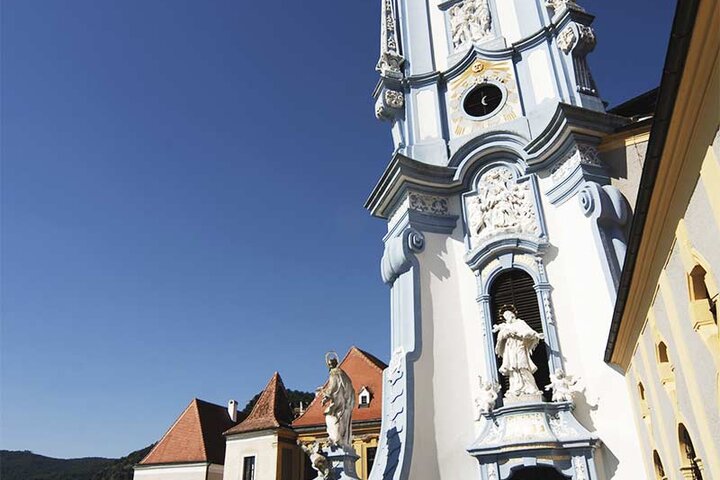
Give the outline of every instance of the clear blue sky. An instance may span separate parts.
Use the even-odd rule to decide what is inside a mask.
[[[374,68],[378,53],[380,0],[263,2],[207,0],[75,0],[71,1],[3,0],[2,15],[2,449],[26,449],[52,456],[119,456],[157,440],[193,396],[223,404],[232,396],[243,405],[278,369],[289,388],[313,390],[324,379],[323,352],[332,348],[343,354],[352,343],[388,359],[388,293],[379,276],[383,222],[372,218],[361,206],[390,157],[391,145],[388,126],[375,120],[370,95],[377,79]],[[589,59],[602,95],[612,105],[658,85],[675,3],[667,0],[585,2],[584,6],[597,15],[598,47]]]

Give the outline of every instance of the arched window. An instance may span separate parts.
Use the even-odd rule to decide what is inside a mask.
[[[657,358],[657,366],[659,373],[661,383],[672,391],[674,388],[674,378],[673,367],[670,361],[667,344],[663,341],[658,341],[656,348]]]
[[[662,341],[660,341],[657,347],[658,355],[658,361],[661,363],[669,363],[669,359],[666,344]]]
[[[656,479],[659,480],[665,480],[667,479],[662,462],[658,453],[655,449],[653,452],[653,461]]]
[[[537,332],[543,333],[541,315],[532,277],[520,269],[511,269],[499,274],[490,288],[492,317],[493,325],[502,323],[503,319],[499,317],[498,309],[504,305],[512,305],[516,308],[518,316]],[[538,388],[543,391],[545,386],[549,384],[549,360],[546,343],[542,340],[533,353],[531,358],[537,369],[534,375]],[[509,380],[504,376],[500,374],[501,385],[503,395],[507,391]],[[542,392],[548,402],[551,397],[551,392]],[[493,336],[493,346],[496,343],[496,332]],[[497,365],[502,364],[501,359],[497,358]]]
[[[681,470],[685,478],[689,478],[695,480],[702,480],[702,462],[697,456],[691,439],[689,433],[682,423],[678,427],[678,435],[681,459]]]
[[[713,323],[718,326],[717,315],[717,292],[713,299],[708,284],[707,271],[699,264],[694,266],[689,275],[690,299],[693,305],[693,312],[696,317],[696,323]]]
[[[641,415],[645,420],[649,414],[649,409],[648,404],[646,398],[645,389],[642,383],[640,381],[638,384],[638,391],[640,402],[640,407]]]

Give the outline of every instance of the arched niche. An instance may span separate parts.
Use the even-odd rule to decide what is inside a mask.
[[[493,327],[504,321],[500,316],[500,308],[504,305],[512,305],[517,311],[518,317],[525,321],[533,330],[546,336],[541,311],[533,278],[523,270],[516,268],[502,271],[494,278],[490,288],[490,306]],[[533,352],[531,358],[537,369],[533,375],[538,388],[543,392],[543,396],[546,401],[551,401],[551,391],[544,391],[544,387],[550,383],[550,371],[549,350],[545,341],[541,340]],[[498,371],[498,376],[502,394],[506,393],[508,386],[508,379]],[[497,334],[493,328],[492,344],[495,345],[497,341]],[[496,354],[496,366],[500,365],[502,361]]]
[[[689,433],[683,423],[678,423],[678,439],[681,463],[681,470],[685,478],[690,478],[694,480],[703,480],[703,475],[702,460],[698,457],[693,442]]]
[[[567,480],[573,477],[566,476],[561,473],[555,468],[547,466],[534,466],[530,467],[523,467],[512,472],[508,480]]]
[[[493,258],[486,258],[483,265],[477,270],[478,294],[477,300],[480,308],[480,320],[483,331],[483,343],[487,368],[483,376],[486,379],[490,379],[502,384],[498,370],[499,364],[495,352],[495,337],[492,331],[494,323],[497,319],[497,307],[503,304],[493,300],[493,285],[505,275],[513,275],[524,278],[524,306],[519,312],[519,316],[537,319],[538,313],[540,321],[537,330],[545,335],[543,343],[536,348],[535,353],[539,350],[545,354],[539,362],[544,365],[543,370],[553,372],[557,369],[563,369],[563,365],[551,301],[551,287],[548,282],[541,256],[531,254],[532,250],[524,251],[517,247],[513,250],[505,252]],[[545,375],[540,379],[535,379],[541,391],[547,383]],[[533,294],[535,299],[533,308],[532,298]]]

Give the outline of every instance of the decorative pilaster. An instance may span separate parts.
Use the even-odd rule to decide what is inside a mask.
[[[376,69],[382,77],[397,79],[401,79],[403,76],[402,69],[405,59],[400,53],[397,31],[397,25],[395,13],[394,0],[382,0],[381,25],[380,57],[377,64]]]

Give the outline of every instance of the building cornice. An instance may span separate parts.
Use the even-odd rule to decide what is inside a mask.
[[[696,184],[707,145],[696,141],[709,126],[708,118],[715,122],[720,114],[718,103],[718,51],[720,36],[717,27],[720,20],[716,2],[704,0],[680,0],[677,6],[647,153],[639,187],[634,220],[630,231],[627,252],[605,352],[605,361],[626,370],[629,365],[636,342],[646,318],[658,280],[674,238],[677,225],[684,213]]]

